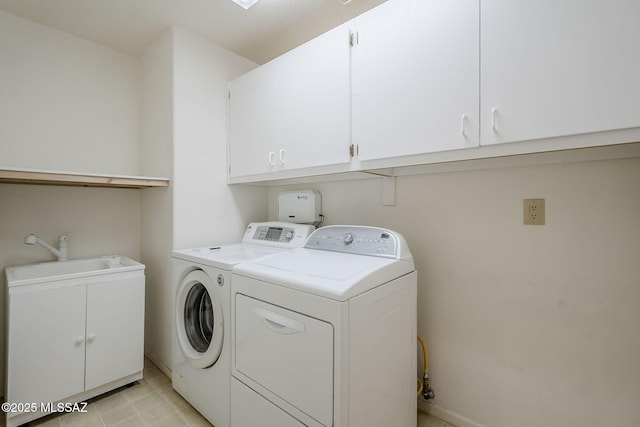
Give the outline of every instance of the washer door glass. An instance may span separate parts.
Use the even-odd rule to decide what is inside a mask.
[[[177,342],[186,360],[192,365],[199,368],[207,368],[215,363],[221,352],[224,333],[224,323],[220,298],[213,280],[203,270],[195,270],[188,273],[182,280],[178,287],[176,297],[176,324]]]
[[[215,316],[210,296],[205,287],[200,283],[195,283],[189,290],[186,297],[184,312],[184,320],[186,336],[193,349],[201,353],[206,352],[210,345],[213,334]]]

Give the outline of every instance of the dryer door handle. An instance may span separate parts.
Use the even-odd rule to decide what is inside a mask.
[[[305,325],[298,321],[282,315],[257,307],[253,307],[254,313],[264,320],[265,324],[273,331],[280,334],[291,334],[303,332],[305,331]]]

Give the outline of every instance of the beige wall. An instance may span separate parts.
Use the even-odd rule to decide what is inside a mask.
[[[175,249],[238,242],[248,222],[267,219],[267,190],[259,187],[229,187],[226,183],[226,154],[227,134],[226,105],[227,81],[253,68],[255,64],[227,51],[199,36],[177,27],[166,31],[143,55],[143,91],[142,162],[145,173],[171,177],[170,191],[144,190],[142,198],[142,258],[149,271],[147,276],[145,353],[167,373],[171,368],[172,350],[174,287],[171,263],[171,251]]]
[[[140,130],[140,59],[52,29],[0,11],[0,148],[0,165],[5,166],[96,173],[136,175],[140,172],[139,136]]]
[[[170,257],[172,245],[173,220],[173,43],[171,31],[167,31],[148,48],[141,58],[142,66],[142,113],[141,136],[141,160],[143,173],[152,176],[165,176],[170,178],[170,187],[166,189],[158,189],[144,190],[141,195],[141,261],[147,266],[145,296],[145,354],[162,368],[170,367],[170,362],[162,357],[170,357],[171,345],[166,335],[170,334],[172,322],[171,313],[166,310],[171,307],[171,296],[168,283],[171,279],[171,265],[167,261]]]
[[[396,183],[396,206],[381,206],[381,179],[325,183],[314,185],[270,188],[270,218],[276,218],[277,192],[291,188],[317,188],[322,194],[326,224],[371,224],[401,231],[410,244],[418,272],[418,330],[428,345],[430,356],[430,374],[436,397],[433,411],[462,425],[475,424],[488,426],[601,425],[633,426],[640,420],[640,333],[640,261],[640,158],[469,171],[398,177]],[[546,226],[523,226],[523,198],[546,198]]]
[[[241,237],[248,222],[265,219],[267,212],[266,189],[257,187],[247,186],[228,187],[227,182],[227,82],[255,67],[255,64],[212,43],[202,37],[176,27],[173,31],[174,43],[174,89],[173,93],[174,123],[174,205],[174,238],[173,247],[177,249],[237,242]]]
[[[139,140],[140,64],[138,59],[46,27],[0,12],[0,166],[96,173],[139,175]],[[4,366],[4,302],[6,281],[4,271],[5,266],[55,260],[54,256],[40,246],[28,246],[23,243],[26,234],[35,233],[50,244],[56,245],[58,235],[70,231],[69,254],[72,259],[113,253],[140,259],[140,193],[135,190],[0,184],[0,289],[0,366]],[[0,383],[4,383],[4,370],[0,370]]]

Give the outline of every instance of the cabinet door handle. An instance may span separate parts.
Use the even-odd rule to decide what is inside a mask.
[[[87,343],[91,343],[95,340],[96,336],[94,333],[90,333],[89,335],[88,333],[87,339]]]
[[[75,339],[75,343],[78,344],[78,345],[83,343],[84,341],[84,336],[79,336]]]
[[[286,162],[285,153],[286,153],[285,149],[280,149],[279,152],[279,159],[282,164],[285,164]]]
[[[462,135],[465,139],[467,136],[467,131],[466,127],[467,121],[467,116],[463,114],[462,117],[462,125],[461,127],[462,131]]]
[[[497,110],[496,108],[492,108],[491,113],[491,119],[492,129],[494,133],[498,133],[497,128]]]
[[[268,161],[271,166],[274,166],[275,164],[274,160],[275,152],[271,151],[268,154]]]

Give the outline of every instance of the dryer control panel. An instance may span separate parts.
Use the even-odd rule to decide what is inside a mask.
[[[412,258],[404,239],[399,233],[386,229],[376,227],[360,226],[341,226],[328,226],[320,228],[313,232],[305,244],[305,248],[316,249],[339,252],[373,256],[378,256],[398,259],[403,258]]]

